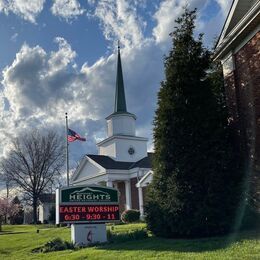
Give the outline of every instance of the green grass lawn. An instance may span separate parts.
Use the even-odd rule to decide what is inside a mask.
[[[12,226],[3,226],[3,231],[0,235],[0,259],[22,259],[60,259],[58,260],[72,259],[149,259],[153,258],[158,259],[246,259],[260,259],[260,241],[257,232],[244,232],[235,236],[210,238],[206,239],[187,240],[179,239],[162,239],[151,236],[142,240],[116,243],[82,249],[74,251],[70,250],[47,253],[31,253],[31,249],[41,246],[48,241],[57,237],[70,241],[70,229],[65,227],[59,228],[44,225],[36,226],[30,225]],[[146,224],[132,224],[130,225],[116,225],[112,232],[119,233],[124,233],[130,230],[134,230],[144,228]],[[35,231],[39,229],[39,234]]]

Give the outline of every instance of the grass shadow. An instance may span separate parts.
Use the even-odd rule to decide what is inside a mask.
[[[214,251],[224,249],[237,242],[240,242],[246,239],[253,239],[251,240],[259,239],[259,232],[249,231],[251,232],[244,232],[236,234],[232,234],[228,236],[216,237],[197,239],[170,239],[154,237],[153,236],[148,238],[136,241],[122,242],[113,243],[104,245],[97,246],[96,249],[115,250],[135,250],[164,251],[172,251],[181,252],[196,253],[208,251]]]
[[[20,231],[15,231],[17,232],[9,231],[2,231],[1,233],[0,231],[0,236],[4,235],[8,235],[21,234],[28,233],[30,232]]]
[[[11,252],[7,250],[3,249],[0,249],[0,255],[4,255],[7,256],[11,254]]]

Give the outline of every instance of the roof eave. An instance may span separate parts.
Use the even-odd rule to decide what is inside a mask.
[[[249,33],[252,29],[253,28],[257,27],[260,23],[260,2],[257,2],[247,13],[239,23],[231,30],[227,36],[221,38],[216,47],[215,52],[213,56],[214,60],[220,59],[224,57],[227,53],[231,51],[233,47],[237,45],[240,41],[242,37]]]
[[[128,112],[122,112],[118,111],[120,112],[115,112],[111,114],[104,119],[108,120],[111,119],[113,117],[120,116],[118,115],[126,116],[130,116],[134,118],[136,121],[137,117],[133,114]]]
[[[122,139],[126,139],[144,141],[148,142],[148,138],[134,136],[122,135],[113,135],[115,136],[111,136],[97,143],[97,146],[99,146],[103,144],[116,138]]]

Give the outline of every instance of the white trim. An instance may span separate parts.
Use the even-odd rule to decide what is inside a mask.
[[[109,171],[107,171],[107,174],[113,178],[113,180],[116,180],[117,177],[119,180],[123,180],[127,178],[140,178],[140,177],[142,178],[143,176],[140,176],[139,173],[139,168],[138,170],[136,169],[137,170],[133,172],[129,171],[124,171],[124,172],[119,170],[113,171],[115,170],[111,171],[113,170]],[[145,171],[149,171],[152,169],[148,168],[144,171],[147,172]]]
[[[222,66],[223,70],[223,75],[225,79],[229,74],[235,70],[235,66],[234,57],[232,52],[229,52],[227,56],[222,60],[221,61]]]
[[[125,189],[126,205],[126,210],[130,209],[132,208],[131,193],[131,182],[130,180],[126,180],[125,183]]]
[[[139,205],[140,217],[141,221],[144,217],[144,209],[143,204],[144,206],[143,199],[143,194],[142,187],[138,187],[138,193]]]
[[[142,187],[146,187],[142,185],[147,178],[152,174],[153,176],[153,171],[151,170],[147,172],[136,185],[137,188]]]
[[[80,163],[79,167],[77,167],[71,178],[71,181],[74,182],[75,180],[79,175],[84,167],[88,162],[100,169],[101,171],[105,171],[106,169],[92,159],[86,155],[85,155]]]
[[[87,157],[89,161],[90,162],[101,170],[106,170],[106,169],[95,161],[89,157],[87,155]]]
[[[137,179],[142,178],[143,178],[143,177],[149,170],[150,172],[151,168],[149,168],[144,171],[142,172],[147,172],[145,173],[144,174],[144,175],[141,175],[139,174],[140,170],[139,170],[135,172],[130,174],[130,177],[133,178],[139,178]]]
[[[233,53],[231,52],[229,52],[225,57],[221,59],[221,63],[222,65],[231,57]]]
[[[141,170],[145,172],[146,171],[148,171],[152,169],[150,168],[145,168],[135,167],[135,168],[124,170],[126,169],[119,170],[121,169],[106,169],[106,172],[109,174],[119,174],[117,173],[122,174],[134,174],[139,171]]]
[[[127,113],[121,112],[123,113],[114,113],[106,117],[105,119],[108,120],[114,117],[123,116],[127,117],[131,117],[135,119],[136,121],[137,118],[134,114],[126,112]]]
[[[141,171],[145,172],[151,170],[151,168],[144,168],[140,167],[137,167],[130,169],[130,172],[131,174],[137,172],[137,171]]]
[[[113,169],[107,169],[106,172],[108,174],[129,174],[129,170],[125,170]]]
[[[101,177],[107,177],[107,174],[105,173],[103,173],[98,175],[87,177],[83,177],[85,178],[78,179],[72,182],[72,185],[74,185],[80,182],[86,182],[84,181],[95,180],[93,183],[96,182],[105,181],[108,179],[104,178],[100,179],[102,180],[97,180],[94,179],[99,179]]]
[[[130,175],[126,175],[114,174],[109,174],[107,175],[109,179],[113,181],[118,181],[116,180],[121,181],[128,180],[132,177]]]
[[[230,24],[231,20],[232,19],[237,5],[239,0],[235,0],[232,5],[229,13],[224,25],[219,41],[217,47],[219,46],[219,45],[222,41],[225,36],[227,30]]]
[[[97,142],[97,146],[100,146],[105,143],[114,139],[120,139],[131,140],[144,141],[148,141],[148,138],[134,136],[120,135],[115,135],[110,137],[109,137],[98,143]]]
[[[232,29],[225,38],[227,38],[231,36],[241,29],[243,29],[247,26],[244,25],[248,25],[248,20],[253,20],[252,18],[258,17],[257,16],[258,13],[259,15],[259,10],[260,2],[258,1],[248,10],[242,18]],[[256,11],[256,15],[255,13]]]
[[[113,187],[113,184],[111,179],[108,179],[106,183],[106,186],[109,187]]]
[[[94,183],[102,181],[106,181],[105,182],[109,180],[110,181],[121,181],[130,180],[128,179],[133,178],[129,175],[111,174],[103,173],[98,175],[87,177],[85,177],[77,180],[72,183],[72,185],[74,185],[80,182],[92,181],[90,182]],[[100,179],[101,176],[101,181]]]
[[[242,18],[234,28],[224,37],[222,37],[224,34],[224,30],[221,35],[222,35],[216,47],[214,59],[218,59],[222,54],[237,38],[248,26],[255,19],[259,16],[260,12],[260,1],[257,1]],[[231,16],[231,11],[229,15]]]
[[[85,164],[86,164],[87,160],[86,155],[85,154],[84,156],[81,160],[79,165],[76,169],[71,177],[71,181],[73,182],[74,180],[78,175]]]

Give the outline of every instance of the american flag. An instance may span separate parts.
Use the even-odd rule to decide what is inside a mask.
[[[77,140],[82,141],[86,141],[86,138],[81,137],[81,136],[74,131],[70,129],[68,129],[67,138],[68,142],[73,142]]]

